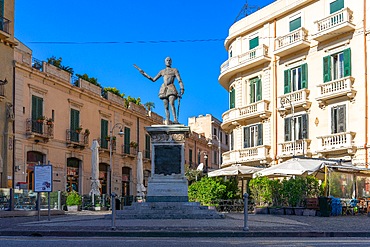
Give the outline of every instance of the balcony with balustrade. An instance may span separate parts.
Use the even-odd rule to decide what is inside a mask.
[[[271,158],[269,153],[271,147],[267,145],[261,145],[261,146],[246,148],[237,150],[233,150],[226,152],[225,151],[222,155],[222,159],[223,161],[222,166],[227,166],[231,164],[236,164],[236,163],[240,164],[253,165],[263,164],[267,163],[271,161]]]
[[[319,146],[317,152],[319,154],[324,157],[331,153],[335,154],[339,153],[343,153],[349,155],[353,155],[356,150],[356,147],[354,143],[354,139],[357,133],[353,132],[349,131],[350,132],[344,132],[338,133],[322,136],[316,137],[319,141]]]
[[[260,122],[270,117],[271,113],[269,107],[270,101],[266,100],[262,100],[255,103],[250,104],[243,107],[230,109],[222,115],[223,121],[221,128],[226,131],[231,130],[236,123],[239,125],[244,125],[253,120]]]
[[[134,146],[130,144],[127,145],[123,144],[122,147],[122,154],[124,157],[128,157],[135,158],[137,155],[138,151],[138,147],[136,146]]]
[[[345,8],[332,14],[328,16],[323,19],[315,21],[317,28],[317,33],[312,38],[320,42],[333,38],[347,32],[352,32],[355,30],[355,26],[353,22],[353,12],[349,8]]]
[[[275,39],[276,51],[275,49],[274,54],[281,57],[301,50],[310,47],[310,43],[308,40],[308,32],[305,28],[301,27],[301,28],[295,30],[286,35],[279,37]]]
[[[294,108],[300,108],[306,110],[307,110],[311,107],[312,103],[312,102],[309,101],[309,98],[310,90],[306,89],[302,89],[297,91],[296,91],[279,96],[278,95],[279,101],[280,102],[282,102],[285,109],[290,109],[292,104]],[[284,99],[288,99],[289,100],[284,100]]]
[[[66,132],[66,139],[67,147],[78,148],[83,149],[87,146],[88,146],[89,139],[89,135],[88,135],[77,130],[67,129]]]
[[[355,96],[357,91],[353,89],[354,78],[350,76],[324,83],[323,83],[316,86],[320,89],[319,96],[315,99],[318,101],[319,105],[321,108],[325,107],[326,103],[326,101],[336,98],[342,97],[345,99],[343,100],[348,100],[352,101],[353,100]]]
[[[268,55],[268,46],[262,44],[240,55],[231,58],[226,61],[221,65],[220,72],[219,80],[220,84],[226,88],[229,81],[230,77],[239,72],[243,70],[250,69],[266,62],[270,62],[272,60]]]
[[[26,120],[26,134],[28,139],[33,139],[37,140],[41,139],[45,142],[50,141],[48,140],[54,138],[54,124],[50,125],[45,122],[47,121],[41,120],[34,120],[30,118]]]
[[[287,158],[297,156],[311,156],[310,145],[312,140],[308,139],[302,139],[300,140],[283,142],[278,144],[278,155],[277,153],[278,158]]]
[[[5,18],[0,16],[0,39],[6,39],[10,38],[11,34],[10,36],[9,28],[10,24],[10,20],[9,20]]]

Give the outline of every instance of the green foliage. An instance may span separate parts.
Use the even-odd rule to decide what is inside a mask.
[[[221,178],[217,177],[203,177],[200,181],[194,182],[189,186],[188,193],[189,197],[189,201],[195,201],[199,202],[204,205],[211,205],[215,201],[219,199],[234,199],[239,197],[239,191],[237,187],[237,180],[231,180],[225,181]]]
[[[155,106],[154,102],[146,102],[144,105],[147,110],[150,111],[155,108]]]
[[[102,88],[102,86],[98,83],[98,79],[93,77],[89,77],[86,73],[82,75],[80,74],[76,74],[76,76],[82,79]]]
[[[70,68],[72,67],[62,65],[62,57],[59,57],[58,60],[55,56],[51,56],[53,57],[47,58],[47,63],[51,64],[52,65],[68,72],[71,74],[75,73],[74,72],[73,68]]]
[[[67,197],[66,202],[67,206],[69,206],[78,205],[78,206],[82,204],[82,199],[80,195],[75,191],[74,190],[70,192]]]
[[[203,175],[202,171],[196,169],[192,169],[188,166],[190,165],[185,165],[185,175],[188,181],[189,185],[190,185],[194,182],[201,179],[203,176]]]
[[[110,92],[118,96],[123,98],[124,96],[124,94],[119,91],[120,90],[114,87],[107,87],[103,89],[103,97],[107,98],[107,92]]]
[[[125,101],[125,107],[128,108],[129,104],[129,102],[131,102],[138,105],[141,105],[141,101],[140,97],[136,98],[129,96],[128,95]]]
[[[253,179],[249,182],[249,186],[251,193],[251,195],[255,202],[256,206],[266,206],[270,205],[275,206],[293,206],[291,207],[303,206],[304,198],[317,197],[322,194],[318,181],[315,177],[311,176],[305,177],[299,177],[282,180],[284,181],[276,180],[271,180],[266,177],[258,177]]]

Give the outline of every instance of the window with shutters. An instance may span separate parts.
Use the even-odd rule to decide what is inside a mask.
[[[308,87],[308,68],[307,63],[306,63],[297,67],[290,69],[284,71],[284,94],[285,94],[300,90]]]
[[[235,108],[235,90],[236,89],[232,88],[229,93],[229,108],[231,109]]]
[[[249,40],[249,50],[251,50],[257,47],[258,47],[259,43],[259,38],[258,36]]]
[[[42,122],[38,122],[37,119],[43,116],[44,116],[43,111],[43,98],[33,95],[32,96],[31,117],[32,121],[32,132],[43,134],[43,124]]]
[[[193,150],[191,149],[189,149],[189,155],[188,153],[189,157],[188,158],[189,162],[189,166],[191,167],[193,163],[193,159],[192,161],[193,155]]]
[[[331,14],[340,10],[344,8],[344,0],[337,0],[330,3],[330,14]]]
[[[250,95],[250,103],[254,103],[258,101],[262,100],[262,86],[261,79],[257,77],[250,80],[249,79]]]
[[[4,0],[0,0],[0,30],[4,31],[4,18],[3,20],[4,14]]]
[[[108,142],[107,137],[109,137],[108,130],[108,121],[104,119],[101,119],[101,133],[100,138],[101,136],[101,141],[100,145],[102,149],[103,148],[107,149],[108,147]]]
[[[351,51],[349,47],[341,52],[330,55],[323,58],[323,78],[324,82],[327,82],[343,78],[344,77],[351,76]]]
[[[230,150],[234,150],[234,136],[233,132],[231,132],[230,137]]]
[[[334,134],[339,133],[346,132],[346,106],[344,105],[339,105],[331,108],[331,133]]]
[[[71,141],[78,142],[79,142],[79,133],[77,130],[80,126],[80,111],[73,109],[71,109],[70,114],[70,137]]]
[[[308,139],[308,115],[306,114],[296,116],[292,117],[286,117],[284,120],[284,128],[285,142],[296,140]]]
[[[255,124],[257,125],[253,125],[245,127],[244,128],[244,148],[256,147],[257,146],[263,145],[263,135],[262,124]]]
[[[296,18],[292,19],[289,23],[289,32],[291,32],[301,27],[301,17]]]
[[[130,154],[130,128],[126,127],[124,129],[124,150],[123,150],[125,154]]]

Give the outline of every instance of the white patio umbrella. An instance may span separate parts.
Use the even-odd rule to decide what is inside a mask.
[[[209,172],[208,173],[208,177],[225,176],[234,176],[251,175],[256,172],[261,171],[263,168],[254,167],[250,166],[243,166],[239,164],[234,164],[236,165],[231,165],[231,166],[216,170]]]
[[[286,176],[301,175],[305,174],[310,175],[322,169],[326,165],[334,165],[338,163],[334,161],[327,161],[316,159],[306,159],[294,158],[289,160],[288,160],[260,171],[254,174],[253,177],[260,176],[268,176],[273,177]]]
[[[92,166],[91,183],[91,188],[90,195],[92,195],[92,201],[94,204],[94,195],[96,195],[100,196],[100,191],[101,185],[99,179],[99,151],[98,149],[100,146],[97,140],[93,140],[92,146],[91,147],[92,153],[91,168]]]
[[[138,152],[137,167],[137,196],[145,197],[144,196],[144,192],[146,191],[146,189],[143,183],[143,176],[144,178],[143,171],[143,163],[142,152]]]

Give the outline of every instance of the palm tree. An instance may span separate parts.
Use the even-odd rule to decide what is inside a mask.
[[[144,105],[147,110],[150,111],[155,108],[155,106],[154,102],[146,102]]]

